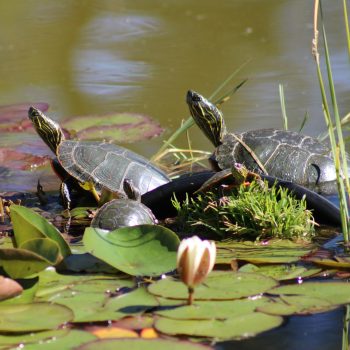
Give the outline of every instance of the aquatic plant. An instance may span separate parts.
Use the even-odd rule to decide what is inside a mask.
[[[256,239],[277,238],[296,239],[300,238],[311,239],[314,235],[314,222],[311,211],[307,210],[305,200],[297,200],[284,189],[273,186],[269,188],[267,184],[262,189],[260,184],[253,181],[250,186],[241,185],[223,196],[219,194],[220,190],[199,195],[195,198],[188,198],[182,203],[174,199],[173,204],[178,212],[178,223],[183,232],[191,232],[195,229],[203,235],[212,236],[223,238],[231,236],[242,239]]]

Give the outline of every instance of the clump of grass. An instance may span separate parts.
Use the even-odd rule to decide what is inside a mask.
[[[195,198],[188,198],[181,204],[175,198],[173,204],[178,212],[178,224],[183,233],[193,233],[194,229],[198,235],[209,237],[217,236],[221,238],[234,237],[240,239],[252,239],[256,240],[273,238],[296,239],[305,239],[310,240],[314,235],[314,222],[312,214],[306,207],[306,200],[298,200],[288,193],[288,190],[274,186],[269,188],[266,182],[263,189],[259,183],[252,182],[250,186],[242,185],[220,197],[220,190],[199,195]]]

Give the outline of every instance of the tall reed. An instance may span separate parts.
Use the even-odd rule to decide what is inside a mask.
[[[332,153],[334,159],[336,172],[337,183],[340,205],[342,229],[345,243],[349,243],[349,226],[347,201],[348,201],[347,193],[349,193],[349,185],[347,159],[338,107],[334,85],[329,51],[323,18],[322,7],[320,0],[314,0],[314,36],[312,42],[312,53],[316,63],[317,73],[322,100],[322,105],[326,124],[331,145]],[[327,72],[328,90],[331,100],[331,104],[333,116],[328,102],[325,84],[321,69],[320,55],[318,47],[319,36],[318,25],[318,18],[320,18],[324,51],[325,63]],[[333,125],[335,123],[335,129]]]

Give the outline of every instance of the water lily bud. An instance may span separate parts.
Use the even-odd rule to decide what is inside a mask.
[[[214,267],[216,256],[216,247],[214,241],[202,240],[196,236],[182,240],[179,246],[177,254],[177,269],[180,275],[181,280],[191,289],[196,285],[202,283]]]

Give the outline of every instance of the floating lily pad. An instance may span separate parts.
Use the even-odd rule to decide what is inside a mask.
[[[350,303],[350,284],[343,282],[305,282],[305,283],[282,286],[274,288],[267,292],[276,295],[285,295],[296,296],[300,295],[305,296],[319,298],[327,301],[334,305],[338,305]]]
[[[51,262],[47,260],[43,257],[35,253],[28,250],[15,248],[8,248],[6,249],[0,249],[0,265],[4,270],[10,277],[15,279],[19,278],[23,278],[43,270],[47,267],[51,265]]]
[[[18,170],[29,170],[35,167],[41,166],[48,163],[48,158],[46,157],[38,156],[25,152],[20,151],[16,149],[4,148],[0,148],[0,159],[6,159],[6,167],[11,169]]]
[[[39,277],[40,279],[39,287],[36,293],[37,300],[43,301],[54,302],[68,307],[75,313],[74,322],[84,322],[116,320],[129,315],[135,315],[140,314],[146,310],[158,305],[158,303],[153,296],[146,292],[144,288],[139,288],[130,292],[128,289],[135,286],[135,282],[129,279],[125,279],[125,275],[119,278],[116,276],[90,275],[64,275],[58,274],[51,268],[40,273]]]
[[[260,274],[248,273],[234,273],[230,271],[226,272],[218,272],[214,271],[209,275],[204,284],[200,285],[195,288],[194,296],[195,300],[225,300],[236,299],[256,295],[264,292],[279,283],[273,279]],[[180,281],[171,278],[167,278],[158,281],[152,284],[148,287],[149,292],[155,295],[167,298],[180,299],[187,299],[188,295],[187,287]]]
[[[32,210],[28,208],[22,206],[16,205],[12,205],[10,214],[16,241],[17,247],[21,247],[23,243],[29,240],[37,238],[47,238],[55,241],[58,245],[62,256],[65,257],[71,254],[69,246],[62,236],[60,232],[50,223],[43,217]]]
[[[179,335],[196,336],[214,338],[217,340],[239,339],[254,336],[259,333],[275,328],[281,325],[283,321],[282,317],[269,315],[257,312],[256,312],[246,314],[221,320],[214,319],[208,320],[179,320],[160,317],[156,320],[155,325],[156,330],[169,335]]]
[[[156,276],[170,271],[176,268],[176,254],[179,243],[179,239],[175,233],[170,230],[160,226],[154,225],[140,225],[131,227],[124,227],[110,232],[94,228],[86,228],[83,240],[87,250],[91,254],[106,262],[119,270],[131,275],[140,276]]]
[[[268,302],[261,306],[257,306],[257,310],[268,314],[285,316],[292,315],[306,315],[315,313],[324,312],[331,310],[338,306],[333,304],[326,300],[319,298],[312,297],[308,296],[298,295],[300,296],[281,296],[280,298],[272,299]]]
[[[0,332],[10,332],[12,333],[38,331],[52,329],[72,320],[74,316],[70,309],[62,305],[42,302],[44,303],[35,303],[19,305],[0,305]]]
[[[257,266],[252,264],[245,264],[238,270],[241,272],[247,272],[260,273],[273,278],[277,280],[287,280],[299,278],[304,278],[312,276],[322,271],[320,268],[301,266],[302,265],[286,264],[281,264],[271,265],[273,264]]]
[[[82,140],[113,140],[119,142],[135,142],[160,135],[163,130],[160,125],[149,117],[142,115],[127,113],[112,113],[104,115],[97,115],[72,117],[62,122],[63,127],[69,130],[74,130],[78,138]]]
[[[217,247],[217,264],[230,264],[233,259],[242,260],[255,264],[284,263],[291,263],[299,261],[301,257],[309,253],[315,246],[309,243],[297,243],[287,240],[271,240],[267,242],[236,242],[232,241],[226,242],[218,242]]]
[[[154,312],[158,315],[175,319],[190,319],[194,320],[217,319],[224,319],[254,312],[257,307],[262,307],[267,304],[270,305],[269,301],[270,299],[266,297],[259,297],[257,298],[248,298],[240,300],[220,301],[197,301],[195,300],[193,305],[180,305],[179,307],[169,308]]]
[[[7,336],[0,336],[0,345],[6,345],[21,346],[25,345],[25,349],[36,350],[34,349],[60,350],[64,349],[66,350],[73,349],[78,346],[94,340],[98,338],[92,334],[88,332],[78,330],[74,330],[66,328],[57,330],[47,331],[26,334]]]
[[[38,290],[36,294],[36,298],[45,298],[45,300],[55,300],[63,291],[68,290],[73,294],[82,292],[99,293],[104,296],[106,291],[115,292],[122,288],[131,288],[135,286],[135,282],[122,276],[110,275],[89,275],[85,274],[81,275],[66,275],[57,273],[53,267],[39,273],[39,283]]]
[[[51,265],[55,265],[61,261],[63,257],[61,256],[60,251],[58,244],[54,241],[50,239],[46,238],[36,238],[25,241],[21,244],[20,249],[25,249],[33,252],[45,258]]]
[[[30,106],[34,106],[44,112],[48,110],[49,105],[47,103],[38,102],[34,103],[24,103],[8,105],[0,106],[0,130],[6,131],[19,132],[25,130],[31,126],[31,122],[28,118],[28,111]]]
[[[175,341],[163,339],[104,339],[102,340],[94,341],[81,346],[75,350],[93,350],[97,349],[102,350],[116,350],[114,349],[123,350],[170,350],[206,350],[213,349],[204,345],[191,343],[184,341]]]
[[[127,316],[132,316],[139,315],[149,309],[151,309],[158,305],[157,301],[153,296],[146,292],[144,288],[139,288],[133,291],[118,294],[117,289],[107,289],[96,292],[97,288],[91,285],[91,292],[87,286],[84,290],[78,292],[76,287],[72,290],[68,289],[45,298],[45,300],[50,300],[56,303],[67,306],[73,311],[75,316],[73,322],[95,322],[102,321],[117,320]],[[106,293],[109,291],[113,293]]]

